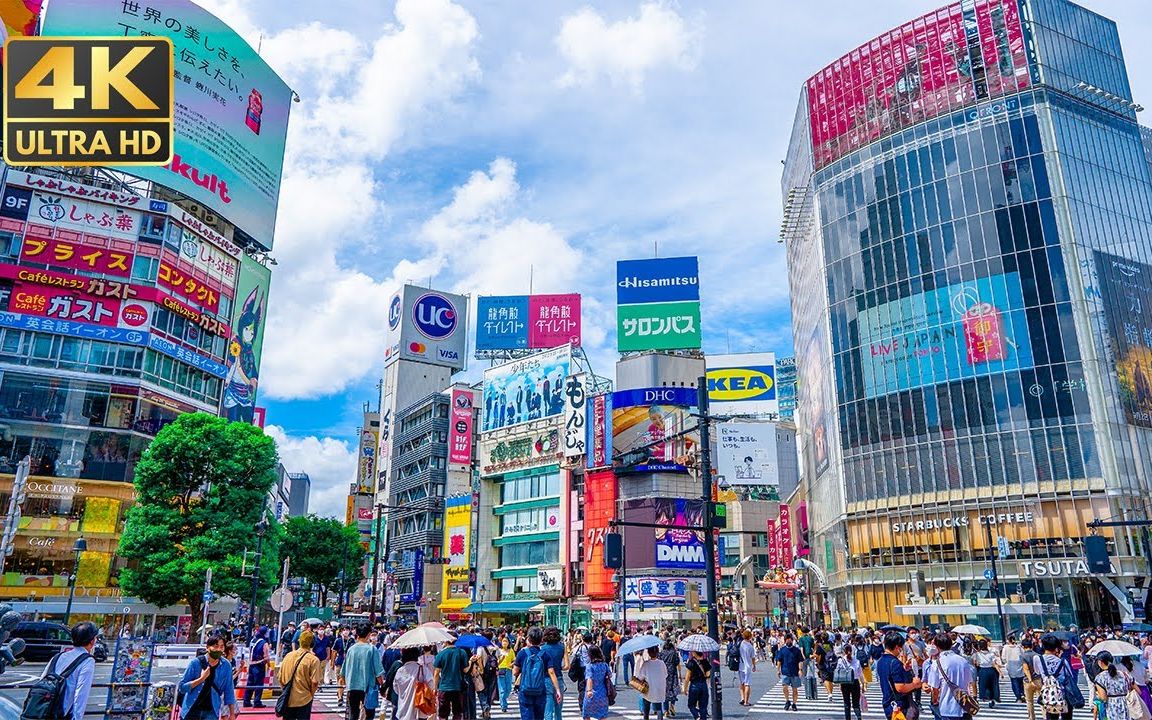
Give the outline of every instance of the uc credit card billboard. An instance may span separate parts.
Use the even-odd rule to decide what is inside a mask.
[[[986,375],[996,372],[1034,367],[1019,274],[1012,272],[978,279],[906,297],[865,310],[859,314],[861,364],[865,396],[870,398],[944,382]]]
[[[386,314],[387,322],[385,366],[402,359],[449,367],[458,370],[464,369],[467,337],[467,297],[406,284],[390,299]]]
[[[622,352],[673,349],[696,349],[701,348],[698,258],[688,257],[623,260],[617,262],[617,331],[618,349]]]

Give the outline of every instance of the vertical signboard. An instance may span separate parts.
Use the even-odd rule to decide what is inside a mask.
[[[1104,307],[1105,323],[1110,337],[1114,370],[1119,387],[1120,401],[1129,424],[1147,428],[1152,426],[1152,266],[1109,254],[1096,251],[1095,255],[1101,299]]]
[[[374,492],[376,475],[376,455],[379,442],[379,436],[377,432],[366,427],[361,433],[360,454],[357,475],[357,493],[370,494]]]
[[[463,609],[470,601],[471,595],[469,579],[472,518],[472,494],[465,494],[445,498],[444,536],[443,547],[449,562],[443,568],[442,591],[442,607],[449,609]]]
[[[746,353],[714,356],[708,356],[706,375],[711,409],[718,414],[729,415],[777,414],[779,410],[776,377],[776,362],[774,353]]]
[[[809,539],[809,525],[807,507],[806,502],[801,502],[798,506],[796,512],[796,553],[798,557],[806,558],[810,555],[811,551]]]
[[[267,319],[267,301],[271,270],[246,254],[240,257],[240,268],[234,303],[231,338],[226,353],[227,371],[222,401],[225,416],[232,421],[252,422],[257,394],[262,347]]]
[[[587,422],[586,461],[588,469],[611,466],[613,462],[612,421],[612,396],[610,392],[591,397],[587,403]]]
[[[660,527],[655,528],[656,546],[655,568],[694,569],[698,570],[706,568],[706,560],[703,530],[693,528],[703,528],[703,501],[679,498],[656,498],[654,502],[655,514],[654,524]]]
[[[586,423],[587,405],[587,376],[584,372],[568,376],[565,382],[564,394],[565,398],[563,434],[562,435],[563,452],[565,457],[575,457],[585,454],[587,437]]]
[[[145,2],[106,2],[102,0],[54,0],[45,14],[42,35],[88,37],[111,36],[136,37],[154,35],[171,39],[175,56],[174,96],[175,104],[174,155],[167,166],[130,168],[131,173],[175,189],[223,216],[267,248],[271,248],[278,203],[289,112],[294,93],[234,30],[190,0],[149,0]]]
[[[610,521],[616,517],[617,485],[613,471],[609,468],[589,471],[585,476],[584,517],[583,529],[584,535],[584,564],[585,592],[589,598],[606,599],[615,597],[615,587],[612,581],[613,570],[604,566],[604,538],[608,531]]]
[[[451,393],[451,404],[449,428],[449,463],[456,465],[470,465],[472,460],[474,416],[473,412],[474,394],[471,389],[454,388]]]
[[[618,349],[622,352],[669,349],[697,349],[701,347],[698,262],[696,257],[680,257],[617,261],[617,333]]]
[[[780,558],[778,538],[777,535],[776,520],[772,519],[768,519],[766,523],[767,527],[768,561],[771,569],[775,569],[780,567]]]
[[[792,566],[794,554],[793,550],[790,507],[785,503],[781,503],[779,507],[779,516],[778,523],[780,564],[787,568]]]
[[[581,296],[577,294],[560,294],[556,295],[533,295],[528,298],[529,321],[528,326],[528,348],[549,348],[567,344],[573,347],[580,347],[582,338],[581,317]]]

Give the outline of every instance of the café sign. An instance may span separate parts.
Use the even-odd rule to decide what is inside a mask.
[[[930,517],[915,521],[891,523],[891,528],[894,533],[916,532],[942,530],[969,527],[971,521],[968,515],[953,515]],[[982,514],[975,515],[976,522],[982,525],[1000,526],[1005,525],[1029,525],[1035,522],[1034,512],[1026,511]]]

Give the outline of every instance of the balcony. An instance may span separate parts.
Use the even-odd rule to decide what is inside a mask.
[[[449,425],[447,418],[431,417],[426,420],[397,434],[394,442],[401,445],[405,442],[410,441],[425,434],[438,431],[447,433]]]
[[[392,499],[404,492],[425,485],[443,485],[447,482],[446,469],[431,467],[403,478],[399,473],[394,474],[391,484]]]

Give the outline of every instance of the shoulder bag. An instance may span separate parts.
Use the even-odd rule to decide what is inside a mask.
[[[974,716],[980,711],[981,707],[978,701],[969,693],[955,684],[948,675],[945,668],[942,663],[938,663],[938,671],[956,700],[965,714]]]
[[[295,675],[303,661],[303,653],[298,658],[288,681],[282,688],[281,693],[275,702],[274,712],[277,717],[282,717],[288,708],[288,703],[293,687]]]
[[[438,704],[436,694],[424,678],[424,667],[421,663],[418,678],[415,683],[414,690],[414,706],[417,711],[423,715],[430,716],[436,713],[438,709]]]
[[[612,680],[611,674],[610,672],[606,672],[604,679],[608,704],[610,707],[616,703],[617,695],[617,691],[615,685]]]

